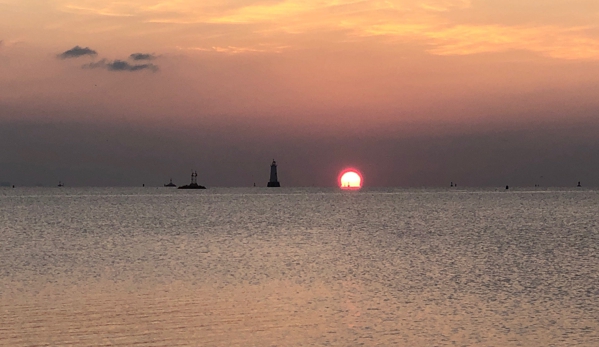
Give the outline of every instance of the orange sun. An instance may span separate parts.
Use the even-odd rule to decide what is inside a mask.
[[[352,169],[346,169],[340,174],[339,179],[339,184],[340,188],[345,189],[360,189],[362,186],[362,177],[358,170]]]

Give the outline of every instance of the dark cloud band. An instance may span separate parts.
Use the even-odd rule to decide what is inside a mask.
[[[127,71],[131,72],[145,70],[149,70],[153,72],[158,71],[158,66],[151,64],[131,64],[125,61],[121,60],[108,61],[104,59],[99,61],[83,65],[83,68],[92,69],[99,68],[106,69],[110,71]]]
[[[98,55],[96,51],[91,49],[88,47],[83,48],[79,46],[75,46],[75,47],[60,54],[57,56],[61,59],[76,58],[88,55],[89,56],[93,56]]]
[[[156,56],[152,54],[146,53],[135,53],[130,55],[130,59],[137,61],[142,60],[152,60],[156,58]]]

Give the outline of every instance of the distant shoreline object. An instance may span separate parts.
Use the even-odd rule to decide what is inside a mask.
[[[172,180],[171,178],[168,184],[164,184],[164,187],[176,187],[176,186],[172,181]]]
[[[270,177],[267,187],[280,187],[280,184],[278,180],[277,171],[277,165],[275,160],[273,159],[271,166],[270,175]]]
[[[206,187],[201,185],[197,184],[197,171],[192,171],[191,176],[191,182],[190,184],[178,187],[178,189],[206,189]]]

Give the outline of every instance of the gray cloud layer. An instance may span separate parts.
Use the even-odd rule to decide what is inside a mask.
[[[149,70],[155,72],[159,69],[156,65],[150,63],[142,64],[131,64],[122,60],[118,60],[110,61],[103,59],[99,61],[83,65],[83,68],[92,69],[99,68],[106,69],[110,71],[127,71],[131,72],[145,70]]]
[[[91,49],[88,47],[83,48],[79,46],[75,46],[75,47],[60,54],[57,56],[61,59],[76,58],[88,55],[89,56],[93,56],[98,55],[96,51]]]
[[[137,61],[142,60],[152,60],[156,58],[155,55],[147,53],[135,53],[130,55],[130,59]]]
[[[302,137],[284,136],[258,125],[199,126],[192,129],[153,127],[133,127],[129,124],[82,122],[46,122],[0,121],[0,161],[0,180],[19,185],[45,184],[54,186],[60,179],[72,185],[163,185],[171,176],[177,184],[189,182],[189,170],[194,169],[201,173],[200,182],[209,186],[251,186],[254,182],[263,187],[268,179],[270,161],[274,158],[279,162],[279,178],[285,186],[334,186],[338,172],[348,165],[361,169],[367,186],[449,186],[450,181],[457,182],[460,187],[475,186],[505,187],[506,183],[512,186],[575,186],[579,180],[585,187],[599,186],[599,180],[596,174],[599,170],[599,140],[595,135],[599,128],[598,122],[524,127],[520,129],[475,132],[470,134],[420,135],[416,137],[374,136],[329,136],[325,134]],[[0,106],[0,111],[12,112]],[[274,127],[284,133],[285,128]]]
[[[132,64],[124,60],[117,59],[112,61],[103,58],[102,60],[83,65],[82,67],[86,69],[98,69],[96,68],[105,69],[111,71],[127,71],[131,72],[145,70],[149,70],[153,72],[158,71],[158,66],[152,63]],[[60,54],[57,57],[61,59],[76,58],[84,56],[96,56],[97,52],[87,47],[84,48],[76,45],[75,47]],[[156,58],[155,54],[147,53],[133,53],[128,58],[134,61],[148,61]],[[4,41],[0,39],[0,47]]]

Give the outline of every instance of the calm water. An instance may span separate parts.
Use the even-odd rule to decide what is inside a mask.
[[[599,346],[599,190],[502,191],[486,190],[364,190],[357,192],[310,189],[211,189],[204,191],[178,191],[165,188],[127,189],[24,188],[0,190],[0,345],[5,346],[133,346]]]

